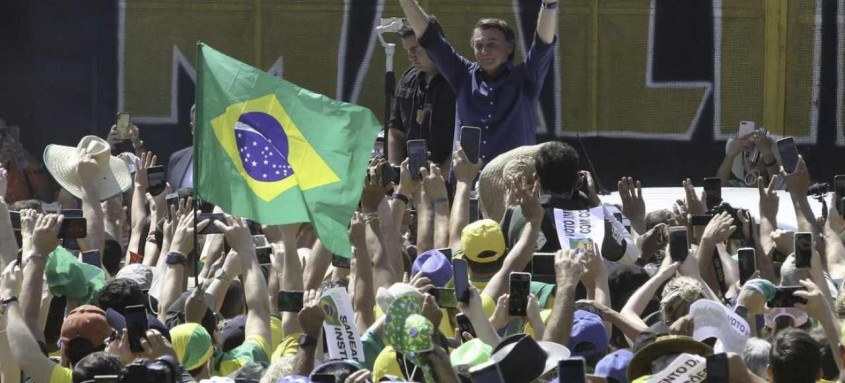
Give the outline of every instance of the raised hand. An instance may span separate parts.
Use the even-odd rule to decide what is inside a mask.
[[[459,145],[454,153],[452,164],[453,170],[457,181],[467,184],[471,184],[480,170],[482,161],[479,159],[478,163],[473,163],[468,160],[462,148]]]
[[[97,180],[99,168],[98,164],[86,150],[79,148],[79,161],[76,169],[78,177],[83,184],[91,185]]]
[[[151,167],[156,165],[157,156],[148,151],[141,154],[141,157],[135,161],[135,166],[136,170],[134,179],[135,187],[136,188],[146,192],[149,187],[147,170]]]
[[[803,196],[807,195],[810,184],[810,177],[807,169],[806,164],[801,155],[799,155],[796,167],[794,172],[790,174],[786,174],[782,167],[782,174],[786,175],[787,190],[791,193]]]
[[[32,238],[32,243],[33,251],[39,255],[46,256],[52,252],[58,245],[58,235],[59,229],[63,220],[63,215],[50,214],[46,214],[38,217],[35,223]]]
[[[298,319],[304,334],[310,335],[315,337],[319,336],[324,320],[324,313],[319,303],[320,301],[320,295],[314,290],[309,290],[304,292],[303,299],[303,308],[298,314]]]
[[[378,158],[373,160],[370,164],[362,193],[361,204],[363,210],[369,213],[376,212],[385,195],[385,188],[382,184],[382,165],[385,161],[382,159]]]
[[[581,254],[577,251],[572,249],[566,250],[558,250],[555,256],[555,269],[558,288],[568,285],[577,283],[586,270],[586,261],[585,256]]]
[[[421,179],[413,179],[410,172],[409,165],[409,161],[407,158],[400,164],[400,175],[399,186],[396,191],[404,195],[409,196],[413,195],[419,188],[422,181]]]
[[[768,188],[764,188],[763,177],[758,177],[757,182],[757,186],[759,194],[759,201],[760,217],[769,217],[773,218],[777,216],[779,205],[779,197],[775,190],[775,186],[779,177],[776,174],[769,183]]]
[[[220,221],[214,221],[214,223],[219,230],[222,231],[226,239],[233,249],[234,249],[240,253],[251,252],[254,254],[253,245],[251,235],[245,219],[227,216],[227,225]]]
[[[645,217],[646,209],[644,200],[642,196],[642,192],[641,183],[630,177],[623,178],[617,184],[620,197],[622,201],[622,212],[631,222],[632,228],[639,233],[645,232]]]
[[[9,263],[0,275],[0,299],[6,299],[12,297],[19,297],[21,290],[21,286],[23,278],[22,273],[21,266],[17,264],[17,260]]]
[[[421,168],[421,172],[422,176],[424,189],[430,200],[441,198],[447,198],[447,193],[444,179],[442,177],[440,168],[435,164],[431,163],[429,169]]]
[[[696,195],[692,181],[690,179],[686,179],[683,183],[683,187],[685,192],[685,198],[687,210],[690,214],[705,214],[707,210],[706,205],[706,197],[703,191],[700,198]]]
[[[0,166],[0,198],[1,198],[5,197],[7,189],[8,179],[8,174],[6,168],[5,170],[1,163]]]
[[[702,242],[705,240],[710,240],[714,244],[723,242],[730,238],[731,235],[737,228],[730,215],[726,212],[722,212],[712,218],[706,227],[702,235]]]

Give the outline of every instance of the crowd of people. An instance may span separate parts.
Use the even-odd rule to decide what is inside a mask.
[[[759,129],[730,141],[716,176],[725,185],[758,188],[757,215],[712,193],[699,195],[687,178],[674,208],[646,207],[643,186],[632,176],[618,181],[619,205],[603,202],[576,149],[558,140],[535,145],[536,103],[556,40],[557,3],[542,3],[535,38],[524,63],[514,65],[514,33],[503,20],[481,19],[472,33],[475,62],[459,56],[442,35],[438,23],[412,0],[399,0],[410,24],[399,33],[412,65],[400,82],[387,136],[388,159],[375,149],[348,232],[353,255],[349,261],[326,250],[310,222],[264,226],[192,199],[193,147],[173,154],[162,179],[157,155],[144,149],[140,129],[132,124],[124,135],[113,126],[107,137],[85,136],[76,147],[49,145],[42,164],[22,148],[18,132],[0,121],[0,383],[235,382],[526,382],[803,382],[840,381],[845,345],[840,325],[845,315],[845,217],[841,195],[832,192],[825,218],[815,216],[808,202],[811,176],[800,156],[794,171],[784,171],[770,135]],[[605,237],[564,238],[561,215],[604,212]],[[476,125],[482,133],[475,162],[457,142],[455,126]],[[412,170],[403,145],[411,139],[428,140],[429,164]],[[785,230],[777,224],[794,213],[797,230]],[[781,211],[780,197],[790,197],[794,211]]]

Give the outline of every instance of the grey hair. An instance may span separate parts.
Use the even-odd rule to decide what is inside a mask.
[[[768,341],[758,338],[752,338],[754,337],[748,339],[742,353],[742,357],[745,364],[749,370],[759,377],[765,379],[767,378],[766,369],[769,363],[769,354],[772,346]]]

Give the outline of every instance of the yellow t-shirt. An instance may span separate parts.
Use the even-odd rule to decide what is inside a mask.
[[[271,357],[271,362],[274,363],[278,360],[283,357],[290,356],[294,356],[297,354],[299,346],[298,341],[302,333],[293,333],[295,334],[288,335],[283,338],[280,343],[275,349]]]
[[[63,367],[57,363],[53,369],[50,380],[50,383],[72,383],[72,369]]]
[[[229,375],[250,362],[264,362],[269,363],[270,345],[268,341],[260,336],[250,336],[239,346],[222,355],[216,356],[215,363],[216,368],[215,375],[220,376],[224,376]]]

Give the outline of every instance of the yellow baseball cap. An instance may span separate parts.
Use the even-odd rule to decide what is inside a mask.
[[[484,219],[471,223],[462,229],[461,242],[465,258],[473,262],[482,264],[491,263],[496,261],[505,255],[506,246],[503,233],[501,227],[496,221],[489,219]]]

